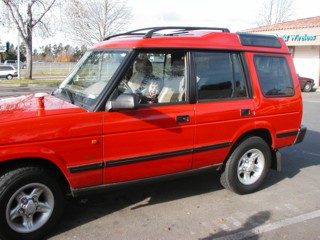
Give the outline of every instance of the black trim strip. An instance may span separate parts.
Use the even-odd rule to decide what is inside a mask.
[[[295,136],[298,134],[298,130],[293,131],[287,132],[276,134],[277,139],[278,138],[282,138],[286,137]]]
[[[231,146],[232,142],[226,142],[224,143],[216,144],[207,146],[199,147],[195,148],[194,151],[196,153],[206,151],[214,150],[222,148],[225,148]]]
[[[96,163],[83,165],[71,167],[68,167],[69,172],[72,173],[76,173],[86,171],[94,170],[98,169],[102,169],[103,168],[103,164],[100,162],[101,163]]]
[[[68,168],[68,169],[70,173],[76,173],[86,171],[94,170],[106,167],[112,167],[124,165],[137,163],[142,162],[151,161],[159,159],[172,157],[184,155],[189,154],[202,152],[214,150],[231,146],[232,142],[226,142],[224,143],[217,144],[206,146],[198,147],[194,149],[187,149],[169,152],[164,153],[147,155],[143,156],[128,158],[114,160],[106,161],[104,163],[96,163],[84,165],[69,167]]]
[[[192,154],[194,150],[190,149],[186,149],[184,150],[180,150],[171,152],[156,154],[149,155],[136,157],[122,159],[107,161],[105,163],[105,167],[110,167],[122,165],[131,164],[140,162],[156,160],[158,159],[172,157],[189,154]]]

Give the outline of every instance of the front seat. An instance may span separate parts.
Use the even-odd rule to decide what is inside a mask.
[[[161,91],[158,98],[160,103],[173,102],[177,102],[184,101],[185,95],[185,83],[184,85],[185,78],[184,76],[185,72],[184,61],[182,60],[177,60],[172,63],[171,72],[171,76],[164,82],[164,86]]]
[[[128,82],[129,87],[130,87],[133,92],[139,92],[139,90],[145,83],[146,85],[146,80],[152,77],[153,67],[152,68],[152,63],[147,59],[137,59],[136,63],[135,64],[135,71],[132,76]]]

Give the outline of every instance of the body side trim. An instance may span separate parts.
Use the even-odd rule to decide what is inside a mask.
[[[277,139],[278,138],[282,138],[286,137],[295,136],[297,135],[299,131],[297,130],[293,131],[292,131],[281,133],[276,134]]]
[[[157,154],[148,155],[129,158],[120,159],[107,161],[104,161],[104,163],[97,163],[68,167],[69,172],[71,173],[75,173],[93,170],[100,169],[106,167],[112,167],[136,163],[141,162],[151,161],[163,158],[167,158],[172,157],[201,152],[214,150],[228,147],[232,145],[232,142],[224,142],[226,143],[222,143],[211,145],[199,147],[192,149],[186,149],[175,151]]]
[[[94,170],[103,168],[103,164],[101,162],[99,163],[88,164],[76,166],[70,167],[68,167],[69,172],[72,173],[76,173],[86,171]]]

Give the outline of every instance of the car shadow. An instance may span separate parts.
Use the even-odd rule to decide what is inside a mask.
[[[292,178],[301,172],[302,169],[312,166],[316,166],[320,164],[320,150],[319,146],[320,138],[320,133],[312,130],[308,130],[303,141],[303,142],[286,148],[280,149],[282,156],[282,169],[280,173],[274,171],[270,171],[266,180],[263,185],[261,189],[267,188],[283,180],[288,178]]]
[[[255,240],[259,239],[259,234],[255,229],[259,228],[259,226],[263,225],[269,220],[271,216],[271,212],[267,211],[261,211],[249,217],[242,226],[235,230],[231,231],[226,231],[222,230],[216,233],[212,234],[211,233],[208,237],[202,238],[200,238],[200,240],[225,239],[224,237],[227,236],[229,237],[226,239],[246,239]]]
[[[214,171],[204,173],[167,181],[140,184],[109,190],[105,192],[84,196],[69,200],[66,207],[63,218],[59,225],[49,236],[52,237],[72,229],[128,207],[132,210],[160,203],[168,202],[193,196],[218,191],[223,189],[219,181],[219,174]],[[281,149],[282,157],[282,170],[279,174],[275,171],[270,171],[260,191],[271,187],[287,178],[292,178],[301,172],[302,169],[320,164],[320,148],[315,146],[319,143],[320,137],[320,133],[313,131],[308,131],[302,143]],[[267,212],[263,212],[251,217],[249,222],[258,217],[258,223],[263,223],[262,219],[268,220],[271,214]],[[250,229],[250,226],[244,224],[242,228],[237,230]],[[213,237],[223,236],[224,232],[220,232]],[[250,239],[256,239],[252,235]],[[210,240],[213,236],[208,237]]]
[[[173,201],[179,199],[187,198],[191,196],[222,190],[223,188],[219,183],[219,174],[215,171],[180,178],[168,181],[164,180],[160,182],[150,183],[142,183],[105,191],[105,192],[83,196],[69,200],[65,209],[62,220],[59,225],[49,236],[52,237],[79,226],[95,220],[104,216],[128,207],[132,210],[160,203]]]

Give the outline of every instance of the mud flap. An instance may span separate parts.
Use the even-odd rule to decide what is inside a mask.
[[[281,154],[278,150],[274,150],[273,152],[272,150],[272,157],[271,168],[279,172],[282,170],[282,165]]]

